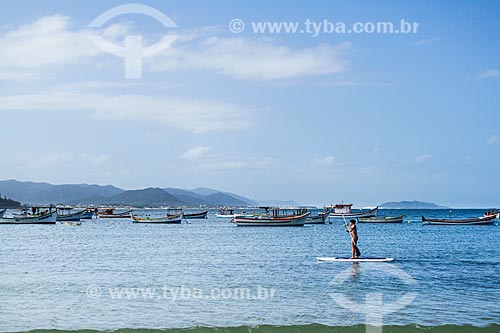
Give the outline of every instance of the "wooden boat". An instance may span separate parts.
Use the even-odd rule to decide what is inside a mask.
[[[494,216],[498,219],[500,219],[500,211],[492,210],[489,211],[485,213],[484,214],[485,217]]]
[[[307,217],[311,214],[305,209],[295,210],[292,214],[287,213],[286,210],[276,208],[271,211],[269,215],[262,215],[250,217],[236,216],[234,218],[234,222],[238,226],[257,226],[274,227],[297,226],[302,226],[306,223]]]
[[[405,214],[402,215],[394,217],[386,216],[388,217],[377,217],[359,218],[357,219],[359,223],[402,223],[406,216]]]
[[[103,211],[97,211],[97,214],[99,218],[130,218],[131,216],[131,210],[126,211],[124,212],[116,213],[114,212],[114,208],[107,208]]]
[[[425,225],[491,225],[495,223],[496,216],[491,216],[474,218],[464,219],[432,219],[426,218],[422,215],[422,223]]]
[[[171,224],[179,224],[181,223],[183,218],[183,214],[182,213],[174,215],[169,215],[161,217],[141,217],[135,216],[132,212],[131,217],[131,218],[134,223],[140,223]]]
[[[218,218],[234,218],[235,216],[234,210],[233,209],[225,208],[221,208],[218,213],[215,214],[215,217]]]
[[[81,218],[82,219],[93,219],[94,216],[96,212],[97,211],[93,208],[87,208]]]
[[[57,213],[53,206],[35,206],[31,208],[31,212],[25,211],[21,214],[16,214],[11,217],[3,216],[0,219],[0,224],[56,224]]]
[[[208,211],[202,211],[204,212],[200,212],[185,214],[183,214],[185,220],[186,219],[206,219],[207,217]]]
[[[71,207],[57,207],[57,221],[79,221],[86,212],[86,209],[74,212],[70,212],[74,209]]]
[[[326,224],[327,222],[328,214],[322,212],[317,215],[307,217],[305,224]]]
[[[184,213],[182,208],[171,208],[167,210],[169,211],[168,215],[170,216],[177,215],[181,213],[183,214],[183,218],[186,219],[203,219],[207,218],[208,211],[204,211],[200,212],[185,214],[187,213]]]
[[[330,211],[329,217],[334,218],[356,218],[375,217],[378,212],[378,207],[372,209],[367,211],[355,212],[352,211],[352,204],[335,204],[337,205],[324,207],[326,210]]]

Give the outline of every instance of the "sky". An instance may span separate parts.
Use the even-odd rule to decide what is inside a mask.
[[[3,156],[0,168],[0,178],[58,183],[110,184],[127,189],[154,187],[194,188],[201,186],[234,192],[258,200],[294,200],[303,204],[323,205],[344,201],[360,206],[376,205],[385,201],[420,200],[456,207],[500,207],[500,3],[496,1],[245,1],[145,1],[139,3],[165,14],[171,24],[137,11],[111,15],[98,26],[89,24],[106,11],[130,3],[123,1],[29,1],[2,2],[0,14],[0,145]],[[401,20],[418,23],[418,29],[409,33],[380,33],[304,32],[306,21],[318,24],[326,21],[350,28],[355,23],[390,22],[399,28]],[[139,78],[126,73],[123,50],[132,36],[140,36],[142,47],[131,66],[140,72]],[[255,31],[254,26],[263,23],[299,22],[299,31]],[[119,49],[113,53],[90,40],[96,35]],[[170,41],[161,49],[149,48],[165,38]]]

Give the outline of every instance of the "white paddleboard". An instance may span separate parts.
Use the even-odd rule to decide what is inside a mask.
[[[334,262],[389,262],[394,261],[394,258],[362,258],[354,259],[346,258],[326,257],[319,257],[315,258],[319,261]]]

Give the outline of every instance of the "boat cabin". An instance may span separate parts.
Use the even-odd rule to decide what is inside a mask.
[[[41,206],[32,206],[31,208],[31,212],[27,215],[36,216],[46,215],[53,212],[55,208],[53,205],[43,205]]]
[[[56,208],[58,213],[63,215],[70,214],[73,209],[73,207],[71,206],[57,206]]]
[[[114,208],[101,208],[99,209],[98,210],[98,214],[103,214],[110,215],[114,214]]]
[[[275,218],[285,217],[298,216],[302,215],[308,212],[307,208],[290,208],[270,207],[259,207],[260,209],[264,209],[265,211],[265,215]]]
[[[333,206],[334,213],[341,214],[350,214],[352,211],[352,205],[354,204],[335,204],[337,205]]]
[[[234,209],[231,209],[229,208],[224,207],[220,209],[219,212],[220,215],[234,215]]]

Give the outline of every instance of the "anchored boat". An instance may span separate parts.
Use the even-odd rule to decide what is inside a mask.
[[[65,207],[57,207],[57,221],[80,221],[80,220],[84,215],[86,213],[86,209],[80,210],[81,211],[71,212],[73,211],[73,207],[67,206],[63,206]]]
[[[291,214],[289,210],[276,208],[269,211],[269,215],[262,215],[250,217],[242,216],[238,216],[238,215],[234,217],[234,222],[238,226],[263,226],[270,227],[293,226],[303,226],[306,222],[307,218],[311,213],[305,209],[294,210]]]
[[[358,218],[358,222],[361,223],[402,223],[407,215],[404,214],[399,216],[393,217],[388,216],[386,217],[374,217],[362,218]]]
[[[492,210],[489,211],[484,214],[485,217],[494,216],[498,219],[500,219],[500,211]]]
[[[320,212],[319,214],[314,216],[310,215],[311,216],[307,217],[305,224],[325,224],[327,223],[328,213]]]
[[[57,213],[54,206],[33,206],[30,212],[24,211],[20,214],[15,214],[11,217],[3,216],[0,219],[0,224],[55,224],[57,217]]]
[[[202,212],[198,212],[194,213],[184,214],[184,219],[206,219],[207,217],[208,211],[204,211]]]
[[[331,212],[330,213],[329,216],[333,218],[356,218],[375,217],[378,212],[378,206],[370,210],[358,212],[352,212],[352,204],[341,204],[337,204],[333,206],[327,206],[324,208]]]
[[[170,216],[177,215],[181,213],[183,214],[183,218],[186,219],[206,219],[207,217],[208,211],[204,211],[200,212],[185,214],[182,208],[171,208],[167,211],[169,211],[168,215]],[[175,213],[170,213],[170,211],[172,211]]]
[[[183,214],[182,213],[174,215],[169,215],[161,217],[148,217],[150,216],[142,217],[135,216],[132,212],[131,217],[131,218],[134,223],[142,223],[163,224],[179,224],[181,223],[183,218]]]
[[[105,211],[97,211],[97,214],[99,218],[130,218],[131,216],[131,210],[128,210],[124,212],[116,213],[114,212],[114,208],[107,208],[103,210]]]
[[[496,216],[488,216],[476,218],[462,219],[432,219],[426,218],[422,215],[422,224],[427,225],[491,225],[495,223]]]
[[[215,217],[218,218],[225,218],[232,219],[238,217],[253,217],[256,215],[254,214],[248,214],[245,212],[239,213],[235,213],[235,210],[230,208],[221,208],[218,213],[215,214]],[[262,208],[264,207],[259,207]]]
[[[96,213],[96,209],[94,208],[87,208],[81,218],[82,219],[93,219],[93,218]]]

